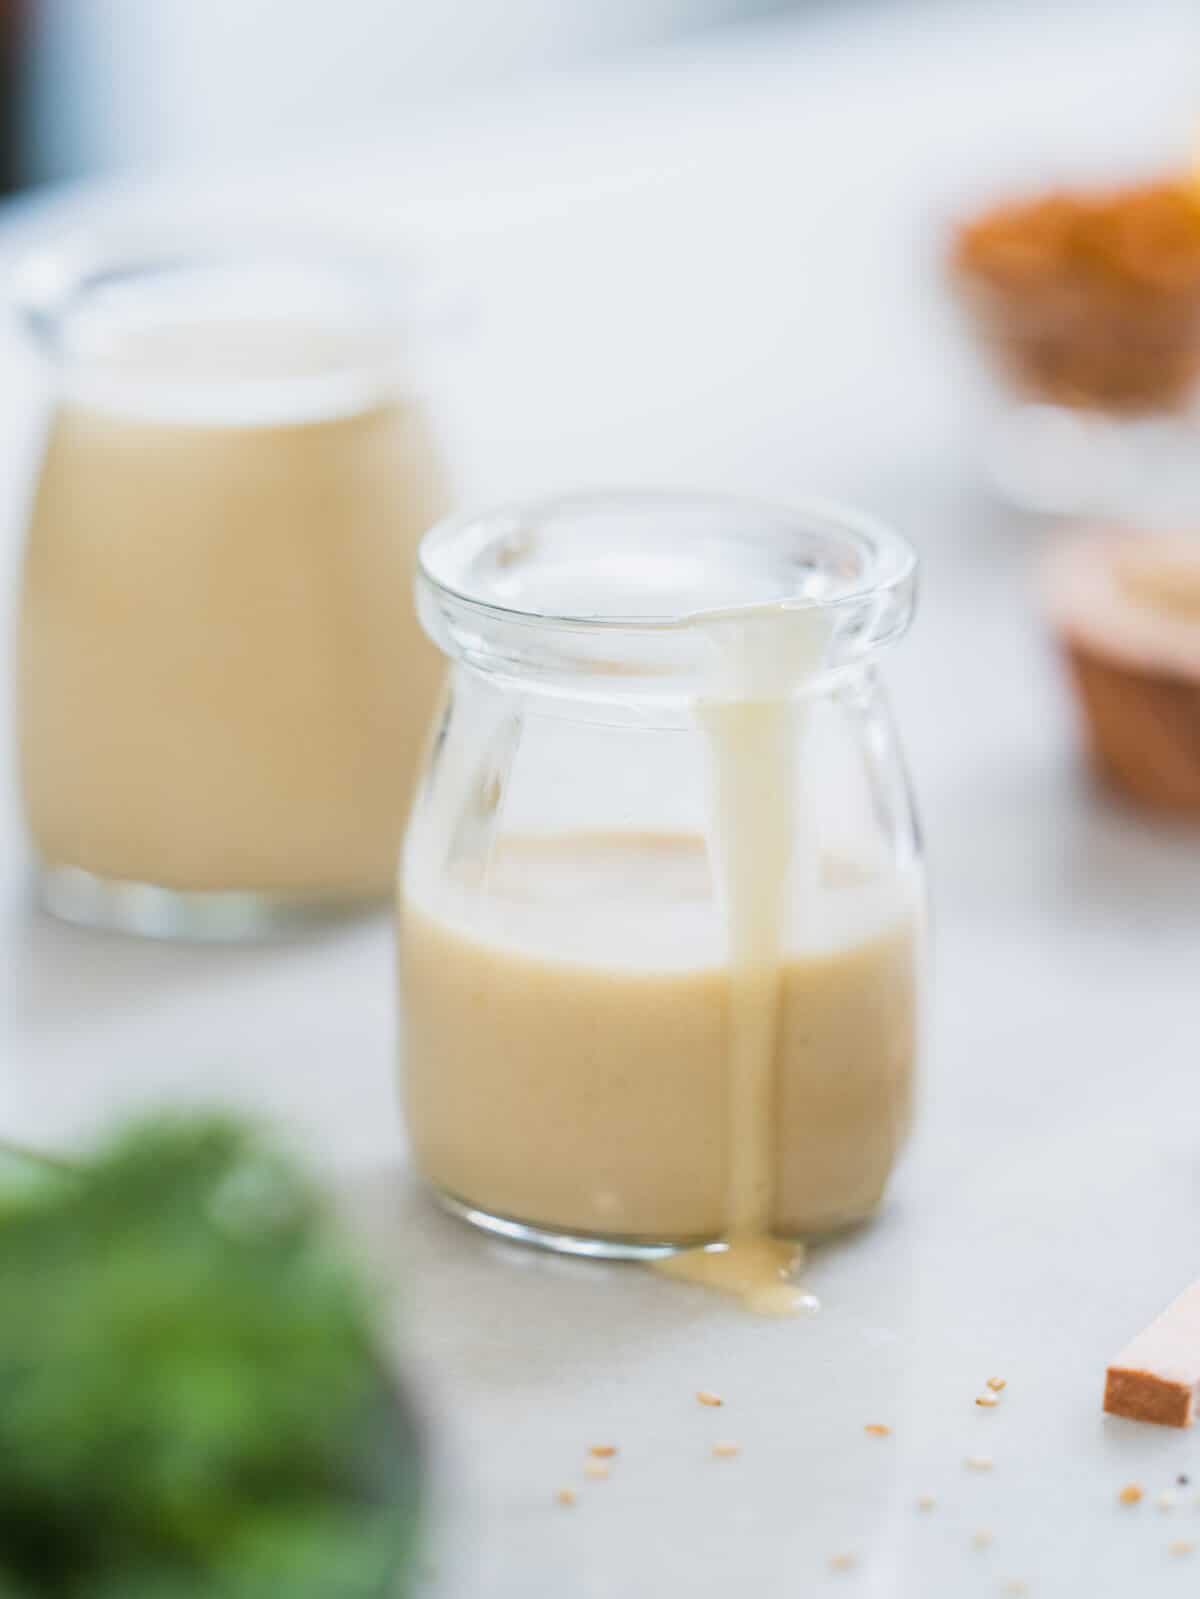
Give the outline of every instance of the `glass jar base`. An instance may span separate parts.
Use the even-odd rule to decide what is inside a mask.
[[[337,898],[236,891],[186,891],[132,881],[101,878],[78,867],[41,865],[38,869],[37,897],[43,908],[58,919],[79,926],[166,941],[229,943],[263,941],[371,912],[386,903],[385,898]]]
[[[650,1261],[720,1241],[708,1236],[657,1240],[638,1235],[614,1235],[560,1230],[489,1212],[434,1185],[431,1190],[438,1204],[453,1216],[495,1236],[556,1253],[606,1260]]]
[[[436,1202],[448,1213],[491,1235],[556,1253],[613,1261],[652,1261],[694,1249],[713,1247],[723,1242],[718,1235],[687,1236],[660,1240],[638,1235],[615,1235],[557,1229],[490,1212],[431,1184]],[[825,1219],[812,1227],[801,1229],[796,1236],[797,1245],[813,1243],[850,1232],[870,1221],[877,1213],[878,1207]]]

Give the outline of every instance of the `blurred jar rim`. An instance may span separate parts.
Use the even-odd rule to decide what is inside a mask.
[[[339,230],[270,223],[223,223],[193,219],[172,224],[134,224],[79,230],[47,238],[26,251],[13,272],[10,297],[29,334],[77,397],[107,406],[150,406],[160,414],[193,417],[207,390],[225,420],[358,410],[382,384],[412,379],[438,319],[431,269],[411,245],[367,243]]]

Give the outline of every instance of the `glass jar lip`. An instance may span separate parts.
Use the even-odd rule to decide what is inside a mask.
[[[108,413],[194,425],[244,426],[300,424],[363,413],[393,394],[422,394],[429,385],[435,318],[428,263],[400,244],[393,248],[351,232],[259,219],[208,223],[195,217],[181,222],[124,221],[48,234],[18,257],[8,279],[10,305],[66,398]]]
[[[434,525],[421,540],[417,561],[419,583],[453,607],[508,623],[565,628],[584,633],[670,633],[770,606],[786,610],[827,611],[860,607],[866,602],[912,588],[917,566],[917,554],[908,541],[875,516],[831,499],[811,497],[784,503],[731,493],[667,488],[613,488],[570,492],[529,500],[508,502],[490,510],[457,513]],[[567,516],[606,512],[618,514],[625,512],[708,512],[791,525],[796,531],[840,541],[862,561],[862,572],[855,578],[821,593],[767,593],[742,602],[687,606],[653,612],[595,611],[506,603],[473,590],[451,571],[454,555],[475,555],[521,526]]]
[[[805,648],[803,640],[823,639],[819,660],[794,680],[795,695],[819,693],[905,632],[914,608],[916,557],[908,543],[870,515],[814,499],[786,507],[735,495],[634,487],[565,494],[452,517],[427,533],[418,553],[417,610],[426,632],[447,656],[501,686],[562,700],[648,706],[686,705],[714,693],[730,625],[754,631],[754,651]],[[561,600],[581,591],[608,601],[587,607]]]
[[[431,293],[429,263],[411,240],[386,240],[350,229],[258,218],[211,219],[199,216],[161,221],[136,217],[55,229],[29,239],[5,276],[6,301],[42,353],[54,360],[88,357],[91,351],[72,347],[70,324],[98,297],[118,295],[136,285],[175,280],[260,275],[286,287],[282,300],[263,295],[253,313],[277,319],[287,315],[312,313],[363,331],[391,328],[410,336],[424,332],[436,318],[436,300]]]

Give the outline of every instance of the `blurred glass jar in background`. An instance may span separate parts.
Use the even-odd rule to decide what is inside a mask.
[[[983,446],[984,468],[994,487],[1021,506],[1041,511],[1170,518],[1200,505],[1200,434],[1193,408],[1200,371],[1200,188],[1183,178],[1108,190],[1051,193],[986,209],[959,228],[952,254],[952,274],[998,387]]]
[[[52,367],[58,393],[33,498],[21,593],[17,690],[21,785],[47,907],[68,919],[156,935],[234,937],[388,895],[417,758],[440,678],[439,661],[412,614],[411,577],[417,539],[447,509],[447,483],[394,311],[394,287],[384,269],[303,252],[135,252],[74,267],[44,256],[25,268],[25,318]]]

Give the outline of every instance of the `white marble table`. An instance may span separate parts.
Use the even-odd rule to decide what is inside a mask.
[[[824,1312],[798,1324],[763,1323],[646,1273],[542,1258],[485,1241],[432,1210],[407,1174],[394,1108],[390,931],[380,922],[250,951],[155,947],[59,927],[31,909],[6,765],[0,855],[8,1003],[0,1017],[0,1130],[35,1144],[65,1145],[133,1104],[222,1100],[266,1110],[341,1181],[404,1290],[398,1321],[449,1443],[453,1531],[448,1586],[483,1599],[702,1599],[742,1592],[778,1599],[825,1592],[914,1599],[1000,1594],[1012,1578],[1055,1598],[1195,1593],[1200,1557],[1169,1554],[1174,1539],[1200,1539],[1200,1440],[1101,1418],[1098,1395],[1107,1356],[1200,1267],[1200,1093],[1196,1018],[1200,944],[1200,838],[1143,824],[1092,791],[1076,766],[1069,704],[1030,600],[1030,566],[1047,532],[996,511],[971,484],[958,364],[931,272],[936,222],[977,187],[1044,168],[1143,162],[1182,149],[1195,110],[1198,27],[1167,1],[1129,7],[854,6],[416,125],[236,180],[238,197],[425,235],[479,314],[446,355],[442,388],[472,499],[585,483],[674,480],[780,496],[833,491],[864,501],[908,530],[926,562],[924,611],[892,674],[927,823],[937,896],[937,963],[921,1124],[885,1215],[872,1229],[815,1253],[810,1275]],[[3,499],[14,530],[36,400],[30,365],[6,342],[0,374]],[[49,201],[43,213],[67,219],[113,207],[114,191],[93,188]],[[621,1446],[610,1482],[582,1484],[581,1454],[595,1440]],[[0,240],[11,248],[45,216],[16,210]],[[124,189],[122,203],[158,207],[172,184]],[[1010,1383],[995,1411],[972,1402],[990,1374]],[[1140,1509],[1119,1509],[1115,1492],[1133,1478],[1149,1492]],[[1193,1478],[1169,1513],[1152,1502],[1181,1472]],[[742,1443],[738,1460],[710,1458],[717,1437]],[[582,1489],[572,1512],[551,1503],[564,1484]],[[726,1396],[720,1412],[694,1403],[700,1386]],[[189,202],[226,185],[191,180]]]

